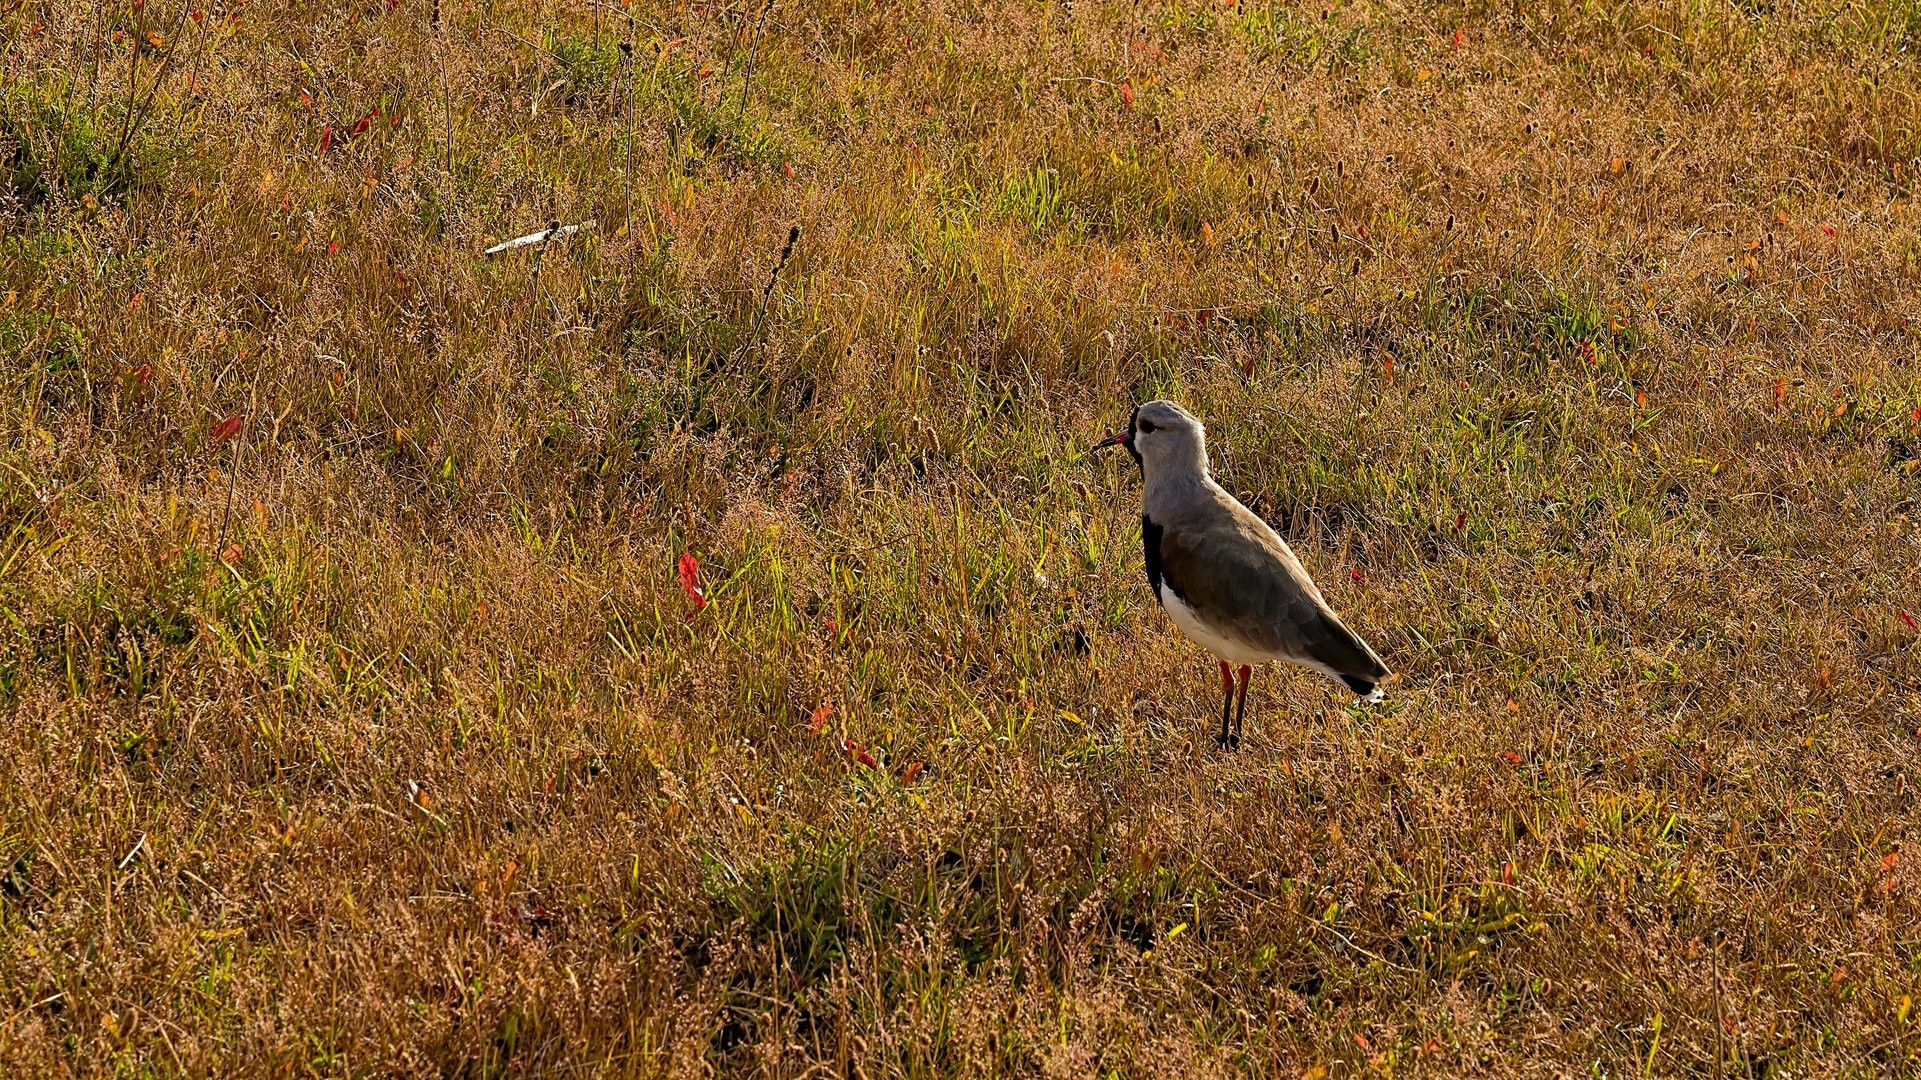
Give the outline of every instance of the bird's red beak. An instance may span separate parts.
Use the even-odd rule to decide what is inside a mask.
[[[1132,433],[1130,429],[1122,429],[1095,444],[1089,452],[1116,445],[1126,445],[1131,441]]]

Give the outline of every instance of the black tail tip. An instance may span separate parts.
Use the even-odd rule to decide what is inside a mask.
[[[1367,697],[1373,693],[1377,685],[1375,681],[1356,676],[1343,674],[1339,676],[1340,681],[1358,696]]]

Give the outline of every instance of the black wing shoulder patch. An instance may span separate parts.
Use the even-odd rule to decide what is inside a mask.
[[[1164,530],[1144,513],[1141,517],[1141,533],[1145,568],[1151,588],[1158,602],[1164,577],[1161,555],[1161,544]]]

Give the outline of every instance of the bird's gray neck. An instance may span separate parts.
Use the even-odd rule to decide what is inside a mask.
[[[1203,499],[1211,483],[1208,473],[1205,451],[1197,448],[1195,452],[1143,464],[1143,510],[1152,518],[1163,519],[1179,513],[1187,507]]]

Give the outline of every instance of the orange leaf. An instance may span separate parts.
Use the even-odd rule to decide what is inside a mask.
[[[242,557],[243,551],[241,545],[237,543],[232,543],[221,553],[221,558],[224,563],[231,564],[235,563]]]
[[[812,713],[808,728],[809,734],[818,735],[822,733],[826,722],[830,717],[834,707],[830,704],[823,704]]]
[[[1131,108],[1135,105],[1135,95],[1130,82],[1124,82],[1121,87],[1119,93],[1120,99],[1124,107]]]
[[[1785,400],[1787,389],[1787,383],[1785,379],[1777,379],[1773,386],[1774,401],[1777,408],[1781,406]]]
[[[216,448],[238,434],[244,424],[244,420],[240,415],[236,414],[225,419],[215,426],[212,432],[212,443]]]

